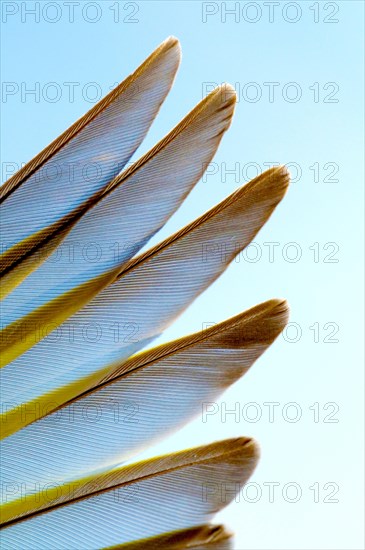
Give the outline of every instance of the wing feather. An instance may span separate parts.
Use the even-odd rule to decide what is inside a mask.
[[[195,298],[220,276],[237,254],[248,245],[271,214],[285,193],[288,183],[288,175],[284,168],[273,168],[234,193],[220,204],[176,234],[139,257],[130,261],[116,281],[101,292],[85,307],[25,353],[1,370],[3,401],[8,404],[8,413],[4,417],[10,430],[17,429],[31,420],[23,415],[19,425],[19,412],[14,414],[20,403],[26,403],[50,410],[66,402],[100,382],[110,370],[144,347],[164,331],[192,302]],[[18,330],[9,336],[19,339],[24,336],[24,332]],[[8,351],[3,352],[5,362]],[[17,419],[13,424],[10,418]]]
[[[55,482],[66,485],[90,472],[124,462],[162,438],[172,433],[203,412],[211,414],[217,399],[226,389],[243,375],[276,338],[285,326],[288,316],[288,306],[283,300],[270,300],[209,329],[141,353],[129,360],[109,375],[107,381],[43,418],[29,425],[3,441],[2,476],[8,486],[23,487],[23,493],[19,503],[19,495],[15,490],[8,499],[2,513],[3,518],[28,514],[47,505],[41,494],[27,491],[24,487],[40,487]],[[31,413],[31,407],[24,407],[22,411]]]
[[[227,531],[225,527],[221,525],[213,525],[209,524],[198,527],[175,532],[130,543],[110,547],[106,550],[174,550],[179,550],[185,548],[193,548],[196,550],[229,550],[233,548],[232,543],[232,537],[231,533]]]
[[[2,324],[5,330],[6,355],[13,358],[29,348],[39,327],[49,325],[55,328],[89,301],[93,296],[114,279],[125,263],[140,250],[171,216],[200,178],[217,149],[223,133],[229,127],[235,104],[235,93],[228,84],[215,90],[206,98],[171,132],[155,147],[124,173],[114,179],[107,193],[74,224],[52,253],[49,258],[9,295],[2,301]],[[38,254],[34,254],[11,271],[7,276],[18,281],[25,277],[29,269],[29,261],[34,257],[38,262]],[[16,341],[16,346],[6,335],[10,332],[22,334]],[[2,281],[2,288],[8,289],[8,281]],[[53,247],[49,241],[44,247]],[[60,240],[57,233],[53,240]]]
[[[210,521],[215,514],[233,500],[236,493],[240,491],[254,470],[258,459],[258,448],[251,438],[240,438],[219,442],[110,471],[98,474],[85,484],[79,483],[68,502],[55,504],[47,510],[9,524],[2,529],[2,544],[4,548],[23,549],[25,539],[29,546],[42,549],[97,548],[122,544],[160,535],[168,532],[198,527]]]
[[[1,270],[6,271],[15,263],[58,230],[68,221],[79,213],[97,197],[129,160],[145,136],[172,84],[180,61],[180,47],[176,38],[167,38],[138,69],[12,177],[1,188],[1,224],[2,242],[7,247],[1,258]]]

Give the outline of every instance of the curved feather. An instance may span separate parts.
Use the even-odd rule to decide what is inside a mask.
[[[1,258],[2,271],[8,269],[23,256],[50,236],[94,199],[129,160],[145,136],[171,86],[179,64],[180,50],[178,40],[171,37],[159,46],[135,72],[113,90],[87,113],[13,176],[1,189],[1,226],[2,240],[7,249]]]
[[[39,343],[1,370],[2,400],[7,411],[3,416],[8,434],[32,421],[21,413],[21,403],[50,411],[98,383],[113,368],[141,349],[159,335],[188,307],[191,302],[217,278],[240,251],[248,245],[271,214],[284,195],[288,185],[288,174],[285,168],[272,168],[231,195],[217,206],[173,236],[139,257],[130,261],[115,283],[107,287],[85,307]],[[86,343],[85,336],[91,326],[92,335]]]
[[[157,347],[135,356],[111,373],[106,382],[4,440],[2,462],[3,482],[10,486],[23,486],[21,497],[15,490],[2,511],[3,521],[42,509],[46,504],[41,494],[27,491],[24,487],[48,486],[48,495],[53,483],[65,485],[89,472],[125,461],[162,438],[172,433],[202,412],[205,405],[214,403],[225,390],[245,373],[281,332],[287,322],[288,310],[286,302],[279,300],[271,300],[206,330]]]
[[[252,439],[240,438],[220,442],[103,473],[96,476],[86,484],[81,484],[72,492],[72,500],[64,504],[57,504],[45,511],[8,525],[2,531],[2,548],[23,549],[25,540],[28,546],[42,549],[97,548],[127,543],[173,531],[197,527],[211,520],[214,514],[231,502],[253,472],[258,459],[258,449]]]
[[[137,541],[130,543],[118,545],[111,547],[105,550],[179,550],[185,548],[193,548],[196,550],[229,550],[233,548],[232,543],[232,537],[231,533],[227,531],[225,527],[221,525],[213,525],[209,524],[198,527],[166,534],[159,536]]]
[[[171,85],[179,60],[178,42],[173,37],[160,46],[137,71],[6,183],[0,192],[5,233],[9,245],[1,260],[3,308],[2,357],[2,416],[5,438],[2,450],[2,547],[47,549],[100,548],[135,550],[162,549],[231,550],[233,541],[224,528],[210,525],[213,515],[233,499],[254,470],[259,455],[254,441],[246,438],[225,441],[123,467],[121,463],[190,420],[207,404],[211,405],[228,386],[243,375],[279,334],[287,320],[288,308],[283,300],[271,300],[207,330],[134,355],[157,336],[203,291],[222,273],[229,263],[251,241],[284,195],[288,184],[288,173],[281,167],[267,172],[171,237],[135,259],[130,259],[167,220],[202,174],[230,122],[234,101],[230,86],[216,91],[200,103],[171,133],[129,169],[114,177],[138,146]],[[101,255],[97,260],[52,263],[63,248],[90,241]],[[84,167],[96,163],[101,172],[93,181],[84,176]],[[76,184],[63,172],[71,164]],[[62,169],[55,179],[49,178],[49,170]],[[133,112],[138,119],[127,122]],[[126,103],[137,100],[132,109]]]
[[[228,84],[215,90],[206,98],[175,128],[149,152],[124,173],[116,177],[110,185],[106,194],[73,226],[52,255],[2,302],[3,347],[2,352],[3,362],[11,360],[29,348],[40,327],[49,326],[55,328],[89,301],[93,296],[114,279],[126,261],[136,254],[170,217],[200,178],[216,150],[225,131],[229,127],[235,104],[235,92]],[[27,262],[23,262],[15,272],[28,268]]]

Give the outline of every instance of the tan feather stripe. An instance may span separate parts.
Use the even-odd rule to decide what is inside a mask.
[[[178,470],[202,464],[230,463],[239,460],[240,464],[240,479],[247,479],[252,473],[259,459],[259,449],[256,442],[251,438],[241,437],[215,442],[201,447],[197,447],[139,462],[126,466],[114,468],[105,472],[75,480],[70,484],[47,489],[47,501],[53,503],[50,505],[38,499],[36,494],[33,503],[30,499],[21,499],[4,504],[1,509],[1,523],[3,527],[12,525],[17,522],[26,521],[34,516],[43,514],[62,506],[66,506],[84,499],[149,478],[158,476]]]
[[[92,120],[98,115],[130,86],[146,69],[156,58],[178,44],[178,40],[174,37],[169,37],[130,75],[114,89],[102,99],[84,115],[74,123],[65,131],[45,148],[8,180],[4,184],[0,189],[0,203],[21,184],[28,177],[37,170],[69,141],[74,137]]]
[[[135,370],[141,368],[184,349],[194,346],[198,342],[210,339],[215,336],[221,334],[221,346],[233,345],[231,332],[238,328],[238,334],[233,334],[240,346],[249,346],[251,342],[254,345],[260,343],[270,345],[283,329],[283,324],[287,321],[289,309],[286,300],[273,299],[252,307],[248,310],[205,330],[186,336],[137,354],[108,374],[106,378],[91,391],[95,391],[107,382],[114,380],[118,377]],[[271,322],[267,323],[269,316]],[[263,326],[265,330],[261,330]]]
[[[289,184],[290,178],[289,172],[285,166],[277,166],[269,169],[240,188],[207,212],[177,232],[144,253],[131,259],[118,274],[118,279],[125,275],[127,271],[134,269],[141,263],[147,260],[155,254],[163,249],[168,247],[178,240],[210,220],[214,216],[220,213],[234,203],[242,201],[247,194],[250,198],[249,204],[258,203],[266,198],[270,198],[272,202],[271,207],[267,209],[265,220],[261,223],[262,227],[270,217],[277,205],[282,199],[286,192]]]
[[[204,525],[199,527],[168,533],[160,536],[115,546],[106,548],[105,550],[159,550],[164,548],[170,550],[176,550],[184,548],[196,548],[197,546],[214,544],[231,538],[232,534],[222,525]]]
[[[177,124],[172,130],[144,155],[121,173],[115,177],[105,189],[102,196],[106,194],[129,177],[133,173],[134,173],[161,151],[174,139],[188,127],[199,115],[204,110],[208,110],[210,105],[215,103],[217,96],[221,96],[221,100],[222,106],[218,109],[214,108],[214,112],[218,112],[225,109],[228,109],[226,118],[227,124],[222,132],[222,134],[228,129],[231,123],[234,112],[233,108],[236,103],[236,93],[233,87],[228,84],[223,84],[215,89],[195,106],[182,121]]]

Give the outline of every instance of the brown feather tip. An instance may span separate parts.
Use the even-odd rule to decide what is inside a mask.
[[[217,335],[217,340],[223,347],[243,347],[260,343],[270,345],[279,335],[285,327],[288,321],[290,311],[288,303],[282,299],[273,299],[260,304],[232,318],[227,321],[227,329],[221,335]]]

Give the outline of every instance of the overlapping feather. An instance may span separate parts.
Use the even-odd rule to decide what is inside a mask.
[[[2,540],[6,547],[21,550],[24,539],[31,547],[46,548],[57,550],[73,548],[98,548],[153,537],[161,533],[201,526],[208,521],[223,507],[228,504],[241,489],[254,470],[258,457],[257,445],[250,439],[243,438],[234,440],[228,440],[116,469],[94,476],[90,481],[71,489],[67,502],[53,504],[46,511],[34,514],[25,519],[6,525],[2,531]]]
[[[178,41],[170,37],[130,76],[113,90],[109,94],[6,182],[1,190],[0,201],[5,204],[1,210],[3,243],[6,247],[2,260],[2,272],[8,269],[87,207],[100,195],[114,177],[125,165],[143,140],[171,86],[179,64],[180,52]],[[19,224],[19,215],[23,216]]]
[[[240,251],[248,245],[268,218],[286,191],[288,181],[287,172],[279,167],[268,171],[237,191],[217,206],[176,234],[139,257],[130,261],[112,284],[99,293],[90,303],[76,313],[55,331],[2,369],[0,374],[3,396],[8,405],[3,421],[6,434],[26,424],[27,419],[19,408],[19,402],[43,408],[53,402],[53,409],[69,400],[98,382],[109,370],[159,336],[195,298],[217,278]],[[94,332],[85,346],[85,333],[91,327]],[[27,339],[21,331],[15,335],[19,339]]]
[[[211,328],[143,352],[143,348],[161,334],[226,268],[236,255],[250,243],[285,194],[289,178],[284,167],[270,169],[168,239],[139,256],[134,256],[171,216],[203,174],[231,120],[236,99],[229,84],[215,90],[145,156],[120,173],[144,137],[172,83],[180,60],[178,40],[170,37],[135,72],[6,183],[1,190],[1,230],[6,249],[1,258],[2,294],[1,384],[2,474],[2,548],[56,549],[123,548],[132,550],[160,548],[231,549],[232,540],[224,528],[209,523],[215,513],[230,502],[251,474],[257,461],[257,448],[251,439],[228,440],[140,463],[122,466],[143,448],[168,435],[199,414],[204,402],[215,400],[249,368],[281,332],[287,320],[288,308],[284,300],[270,300]],[[97,178],[85,178],[85,166],[97,167]],[[72,179],[65,168],[73,165]],[[72,256],[79,244],[83,252]]]
[[[16,491],[9,495],[3,510],[3,517],[19,516],[44,507],[52,492],[57,495],[61,492],[60,485],[67,487],[75,478],[80,479],[87,474],[125,461],[154,442],[174,431],[202,412],[202,403],[215,401],[225,389],[243,375],[279,334],[285,325],[288,312],[286,302],[271,300],[206,331],[189,336],[134,356],[109,374],[106,381],[6,439],[3,443],[2,471],[5,477],[13,486],[22,486],[22,494]],[[34,490],[34,486],[41,487],[48,486],[46,495],[40,490]],[[49,441],[53,436],[55,445],[50,447]]]

